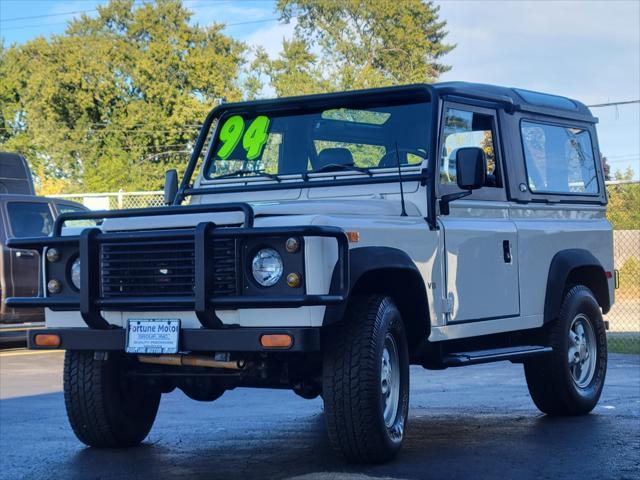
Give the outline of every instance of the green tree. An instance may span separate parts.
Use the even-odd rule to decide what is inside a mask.
[[[265,75],[270,79],[270,83],[277,96],[284,96],[301,95],[327,91],[332,88],[328,81],[323,80],[321,69],[318,64],[318,57],[311,52],[308,43],[299,37],[289,41],[283,40],[282,51],[277,59],[271,60],[262,48],[258,48],[252,70],[260,75]]]
[[[222,24],[203,27],[190,23],[191,14],[179,0],[160,0],[134,8],[134,0],[111,0],[106,6],[99,6],[96,18],[85,16],[71,22],[63,35],[35,39],[22,45],[0,48],[0,136],[3,150],[18,151],[26,156],[36,174],[42,172],[43,177],[64,180],[73,188],[91,191],[158,188],[162,181],[162,173],[169,164],[184,163],[184,154],[156,155],[168,151],[180,151],[190,148],[197,134],[197,126],[220,97],[236,101],[243,96],[238,81],[244,59],[245,45],[221,34]]]
[[[640,229],[640,184],[636,183],[623,183],[619,184],[609,185],[607,189],[608,193],[608,198],[607,217],[616,230],[635,230]],[[629,167],[623,172],[615,170],[614,179],[618,181],[629,181],[633,179],[634,175],[634,171]]]
[[[300,93],[355,89],[421,82],[432,82],[451,68],[440,62],[441,58],[455,47],[444,42],[446,22],[439,20],[438,9],[432,1],[412,0],[279,0],[276,7],[285,21],[297,18],[294,40],[284,43],[281,55],[275,60],[267,61],[264,69],[275,92]],[[310,52],[309,45],[318,45],[318,55]]]
[[[600,158],[604,173],[605,181],[607,181],[611,180],[611,172],[610,165],[608,161],[607,157],[600,153]]]

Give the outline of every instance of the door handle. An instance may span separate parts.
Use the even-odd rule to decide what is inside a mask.
[[[505,263],[511,263],[512,261],[512,257],[510,249],[510,243],[508,240],[504,240],[503,243],[503,258]]]
[[[33,251],[25,250],[20,250],[16,252],[16,257],[19,258],[31,258],[35,257],[35,253]]]

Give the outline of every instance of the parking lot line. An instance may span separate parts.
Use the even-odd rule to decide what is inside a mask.
[[[7,357],[19,356],[34,355],[38,355],[56,353],[63,353],[65,350],[43,350],[39,351],[22,351],[0,352],[0,358]]]

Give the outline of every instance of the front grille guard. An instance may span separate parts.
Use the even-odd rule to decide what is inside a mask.
[[[185,207],[166,207],[113,211],[70,213],[61,215],[56,221],[52,237],[12,238],[6,243],[10,248],[33,249],[41,252],[48,247],[73,244],[78,245],[82,268],[80,293],[76,296],[32,297],[11,297],[6,299],[7,306],[28,308],[47,307],[59,310],[79,311],[86,324],[91,328],[104,329],[113,328],[102,316],[100,312],[107,309],[173,308],[180,310],[193,310],[204,328],[220,328],[222,323],[215,313],[216,309],[301,307],[306,306],[324,306],[342,303],[347,300],[349,287],[349,248],[347,236],[341,228],[327,226],[253,227],[254,210],[246,203],[189,206]],[[282,295],[250,295],[214,296],[213,276],[207,272],[207,258],[211,259],[213,255],[213,237],[220,237],[241,239],[281,235],[292,236],[335,238],[338,248],[338,258],[336,271],[338,275],[337,289],[326,294]],[[183,296],[104,298],[100,296],[99,279],[99,245],[103,242],[114,243],[129,242],[135,240],[193,240],[195,245],[195,287],[193,296]],[[79,235],[61,237],[61,228],[65,221],[75,220],[135,217],[182,214],[227,212],[242,211],[245,215],[244,227],[226,227],[221,231],[213,222],[201,222],[193,229],[154,231],[103,232],[98,228],[87,228]]]

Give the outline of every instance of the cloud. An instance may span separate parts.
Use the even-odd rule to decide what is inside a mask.
[[[204,0],[197,0],[185,1],[183,0],[186,8],[193,13],[192,22],[202,25],[208,25],[212,23],[221,23],[230,24],[242,22],[248,22],[257,21],[278,17],[274,12],[274,4],[270,2],[251,1],[235,2],[233,3],[229,0],[225,0],[213,2]],[[243,36],[243,32],[255,28],[252,24],[247,24],[228,28],[238,31],[239,36]]]
[[[620,1],[600,2],[480,2],[457,1],[441,3],[441,17],[447,21],[448,41],[459,44],[444,60],[454,67],[441,80],[456,79],[510,85],[549,91],[578,98],[588,103],[600,102],[609,98],[637,98],[640,94],[640,56],[639,51],[640,33],[638,21],[640,17],[640,3]]]
[[[458,46],[443,59],[453,69],[441,77],[441,81],[458,80],[520,87],[572,97],[589,104],[620,100],[640,99],[640,1],[499,1],[481,2],[460,0],[441,2],[440,17],[447,21],[447,29],[450,33],[446,40]],[[636,104],[617,108],[592,109],[599,118],[598,133],[601,152],[612,157],[612,168],[623,170],[628,166],[633,167],[637,178],[640,171],[640,109]]]
[[[262,46],[271,58],[275,58],[282,50],[282,41],[292,39],[295,28],[297,22],[294,18],[290,23],[275,23],[269,26],[257,30],[250,34],[245,40],[250,46],[255,47]]]

